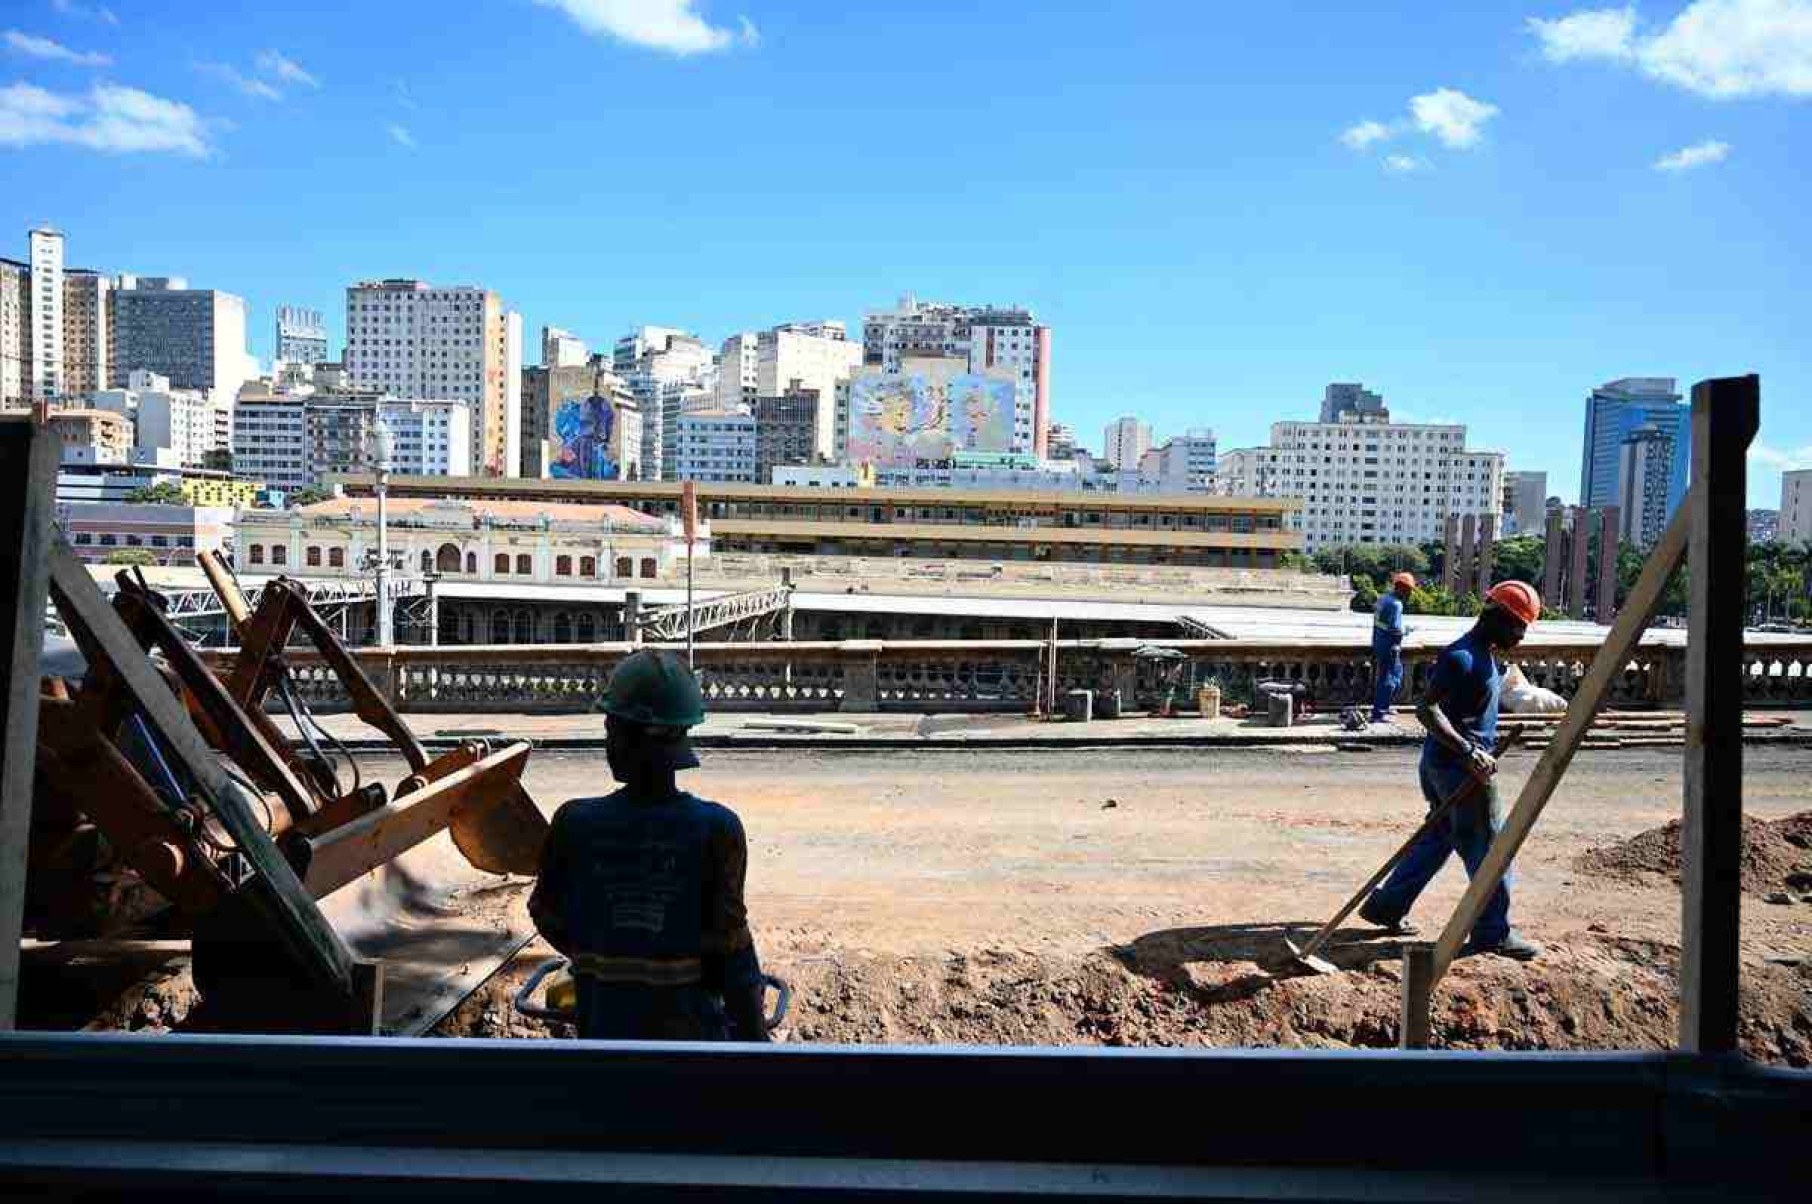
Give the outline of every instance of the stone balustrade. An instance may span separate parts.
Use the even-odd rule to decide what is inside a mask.
[[[1051,646],[1035,639],[996,641],[871,641],[699,644],[695,655],[708,704],[712,710],[770,712],[1026,712],[1038,705]],[[1369,649],[1363,645],[1236,640],[1173,640],[1158,644],[1185,654],[1181,661],[1135,656],[1135,640],[1060,640],[1056,688],[1118,689],[1126,709],[1151,710],[1171,691],[1177,706],[1194,707],[1192,685],[1218,681],[1228,702],[1249,700],[1257,681],[1303,682],[1316,706],[1322,709],[1366,701],[1372,685]],[[633,646],[613,643],[581,645],[360,648],[354,655],[374,682],[403,712],[581,712],[594,709],[611,669]],[[1745,652],[1748,706],[1812,706],[1812,638],[1751,645]],[[1611,690],[1611,706],[1680,706],[1684,700],[1684,648],[1654,640],[1642,646]],[[1597,650],[1592,643],[1556,643],[1520,649],[1514,658],[1531,681],[1570,697]],[[322,712],[345,708],[347,700],[312,649],[286,653],[303,698]],[[1405,652],[1411,690],[1419,690],[1438,650],[1417,648]],[[204,654],[221,665],[231,650]]]

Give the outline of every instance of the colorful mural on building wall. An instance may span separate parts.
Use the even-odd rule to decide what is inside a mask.
[[[887,376],[877,374],[859,377],[851,386],[847,451],[850,462],[881,467],[908,467],[922,461],[946,460],[958,452],[1006,452],[1010,449],[1015,417],[1015,384],[1009,379],[970,373],[941,380],[917,374]]]
[[[621,466],[613,438],[618,419],[609,399],[594,395],[586,398],[567,398],[555,402],[549,429],[549,475],[554,478],[600,480],[615,480],[621,476]]]

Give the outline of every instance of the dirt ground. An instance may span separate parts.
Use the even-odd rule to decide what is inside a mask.
[[[749,905],[764,963],[797,993],[782,1040],[806,1041],[1391,1046],[1397,1039],[1397,943],[1355,926],[1330,955],[1346,972],[1328,977],[1294,974],[1282,936],[1320,925],[1420,819],[1412,749],[1352,753],[1307,749],[876,752],[710,752],[689,787],[738,808],[751,838]],[[1582,752],[1518,861],[1512,917],[1549,952],[1532,966],[1486,957],[1461,960],[1435,995],[1436,1044],[1458,1048],[1653,1048],[1673,1044],[1680,901],[1663,827],[1680,813],[1680,761],[1677,749]],[[1812,857],[1810,823],[1772,824],[1812,807],[1812,749],[1752,748],[1745,758],[1746,815],[1772,825],[1760,833],[1743,919],[1744,1045],[1758,1059],[1812,1066]],[[545,1027],[512,1014],[508,995],[548,949],[535,944],[440,1027],[443,1035],[548,1036]],[[528,771],[530,791],[544,806],[605,788],[601,757],[538,753]],[[1465,881],[1456,861],[1430,888],[1414,916],[1433,934],[1452,908]],[[1511,756],[1500,787],[1511,800],[1535,758]]]

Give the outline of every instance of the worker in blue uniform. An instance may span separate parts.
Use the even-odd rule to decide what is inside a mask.
[[[1372,649],[1375,672],[1374,698],[1369,720],[1375,724],[1387,721],[1393,701],[1404,680],[1401,647],[1407,631],[1404,621],[1404,606],[1416,587],[1415,577],[1405,571],[1392,576],[1389,590],[1380,596],[1374,608],[1372,635]]]
[[[543,851],[539,877],[529,904],[532,918],[547,941],[570,959],[577,990],[577,1028],[582,1039],[767,1041],[762,1006],[763,978],[743,899],[748,850],[742,823],[731,809],[685,792],[676,783],[676,772],[699,765],[686,732],[704,719],[703,695],[685,662],[666,651],[644,650],[630,655],[613,671],[605,692],[606,753],[613,776],[623,787],[607,796],[570,799],[555,814]]]
[[[1492,587],[1476,624],[1439,654],[1416,712],[1426,731],[1418,773],[1423,798],[1431,810],[1459,798],[1443,822],[1424,832],[1382,885],[1372,892],[1358,912],[1366,921],[1405,936],[1416,931],[1404,919],[1419,895],[1455,851],[1459,853],[1469,877],[1477,872],[1505,819],[1493,779],[1502,673],[1497,656],[1516,647],[1542,612],[1537,591],[1522,581],[1507,581]],[[1539,955],[1541,949],[1511,927],[1508,873],[1493,891],[1473,929],[1466,951],[1529,960]]]

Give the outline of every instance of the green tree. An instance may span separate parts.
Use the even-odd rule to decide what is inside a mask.
[[[1539,589],[1545,568],[1545,536],[1528,533],[1509,537],[1494,544],[1492,580],[1493,584],[1508,580],[1522,581]]]
[[[127,496],[126,501],[130,503],[172,505],[185,505],[186,500],[180,487],[172,482],[164,481],[134,489]]]
[[[109,565],[130,566],[152,566],[158,563],[156,555],[145,548],[120,548],[109,551],[104,558],[104,563]]]
[[[327,491],[315,486],[306,486],[288,494],[286,500],[288,506],[295,507],[308,505],[327,500],[330,496]]]

